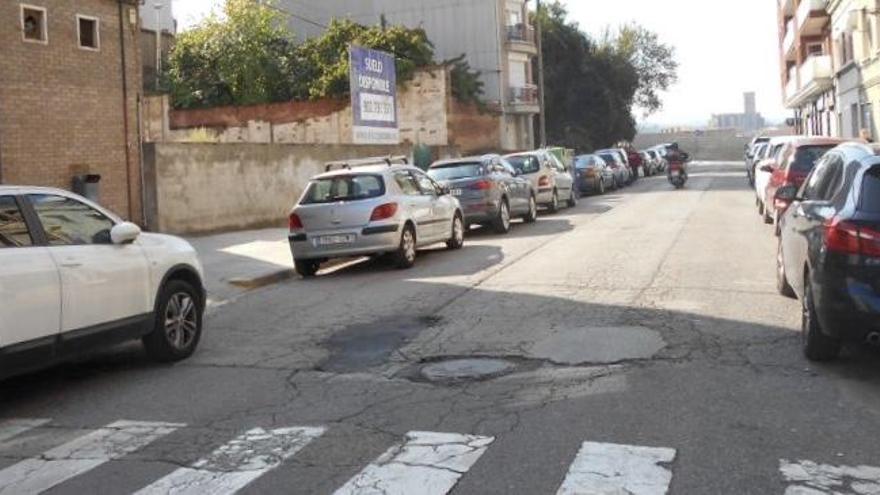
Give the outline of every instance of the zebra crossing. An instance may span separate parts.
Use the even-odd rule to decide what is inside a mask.
[[[494,437],[440,432],[412,431],[339,487],[333,495],[446,495],[494,444]],[[292,426],[272,429],[253,428],[238,435],[190,465],[178,468],[133,493],[137,495],[193,495],[197,494],[230,495],[238,492],[271,471],[283,468],[284,463],[324,435],[327,429],[322,426]],[[85,432],[38,455],[21,460],[0,469],[0,494],[36,494],[58,487],[107,463],[127,456],[188,425],[178,423],[120,420]],[[658,495],[667,493],[673,480],[673,467],[678,454],[673,448],[610,444],[586,441],[580,447],[556,491],[557,495],[609,495],[613,494]],[[827,465],[805,460],[791,461],[783,459],[779,461],[780,480],[785,487],[784,495],[856,494],[880,494],[880,467]],[[8,442],[51,424],[50,418],[0,420],[0,449]]]

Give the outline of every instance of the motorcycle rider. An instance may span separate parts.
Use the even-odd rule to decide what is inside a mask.
[[[672,143],[667,149],[667,161],[671,164],[675,163],[680,164],[684,180],[688,180],[687,163],[689,159],[689,155],[680,149],[678,143]],[[667,167],[667,178],[671,180],[672,174],[672,167]]]

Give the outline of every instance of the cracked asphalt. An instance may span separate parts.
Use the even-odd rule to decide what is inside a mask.
[[[399,272],[371,259],[342,265],[312,280],[293,279],[252,291],[210,313],[200,349],[192,359],[174,366],[152,365],[135,344],[81,362],[0,383],[0,418],[51,418],[52,424],[22,440],[0,444],[0,470],[119,419],[176,423],[187,425],[142,448],[50,489],[48,493],[130,493],[204,457],[235,436],[254,428],[325,427],[325,434],[246,487],[240,493],[333,493],[413,431],[444,432],[495,438],[479,459],[456,481],[454,494],[555,494],[583,442],[675,448],[670,494],[782,494],[787,486],[779,468],[782,459],[846,466],[880,465],[880,360],[872,349],[850,348],[839,363],[815,366],[804,359],[799,350],[799,303],[776,295],[774,274],[775,238],[758,217],[740,164],[695,163],[687,189],[675,192],[663,177],[647,178],[620,193],[584,198],[576,208],[541,217],[535,225],[516,225],[509,236],[472,231],[462,252],[447,252],[439,248],[421,252],[415,269]],[[464,358],[500,358],[513,365],[503,372],[473,379],[432,382],[419,373],[423,365]]]

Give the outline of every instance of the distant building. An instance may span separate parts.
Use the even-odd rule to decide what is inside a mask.
[[[0,183],[72,188],[74,176],[101,175],[99,201],[119,214],[135,221],[142,221],[140,153],[137,119],[141,88],[141,71],[138,38],[138,0],[29,0],[25,2],[3,0],[0,6],[0,90]]]
[[[486,102],[504,112],[500,121],[501,147],[506,150],[532,149],[535,145],[533,121],[539,112],[537,87],[533,78],[533,65],[538,52],[534,31],[528,20],[528,9],[525,0],[428,0],[279,0],[278,6],[289,13],[291,26],[297,36],[308,38],[320,35],[333,18],[348,19],[367,25],[377,25],[384,19],[391,24],[400,24],[412,28],[424,28],[435,49],[435,55],[438,60],[448,60],[464,54],[472,68],[481,72]]]
[[[756,98],[754,92],[744,93],[744,113],[713,114],[709,124],[709,129],[733,129],[744,132],[753,132],[762,129],[765,125],[765,121],[761,114],[756,111]]]
[[[157,39],[156,32],[160,32],[161,58],[166,57],[173,43],[177,28],[177,24],[172,12],[172,0],[143,0],[139,8],[141,25],[140,46],[142,57],[142,65],[143,71],[142,78],[145,91],[153,91],[157,86],[157,55],[156,51]]]

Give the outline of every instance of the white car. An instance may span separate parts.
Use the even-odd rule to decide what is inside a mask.
[[[0,186],[0,378],[39,369],[80,356],[96,349],[134,339],[141,339],[149,355],[157,360],[166,362],[184,359],[193,353],[201,336],[205,298],[202,267],[193,247],[182,239],[165,235],[142,233],[136,225],[124,221],[96,204],[69,192],[47,188]]]
[[[577,193],[572,172],[552,153],[542,149],[534,151],[506,155],[504,158],[519,172],[520,176],[530,181],[537,192],[537,201],[539,205],[547,207],[552,214],[558,211],[563,201],[569,207],[575,207],[577,203]]]
[[[769,184],[773,171],[780,159],[786,144],[793,140],[797,139],[797,136],[781,136],[771,138],[762,159],[754,164],[754,190],[756,198],[756,204],[759,210],[759,214],[763,215],[765,208],[764,202],[766,189]]]

